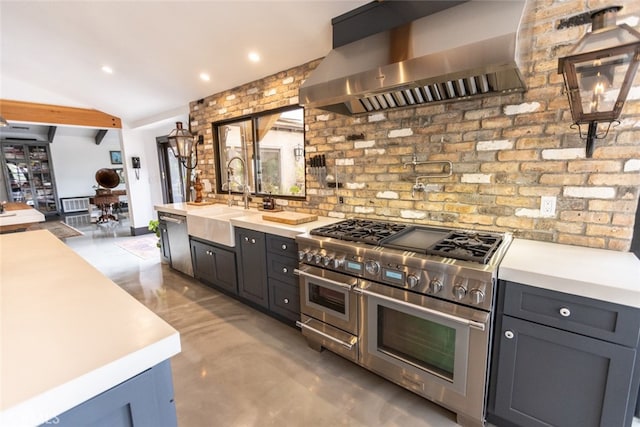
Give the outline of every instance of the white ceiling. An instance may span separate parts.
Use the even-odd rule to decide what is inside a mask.
[[[0,0],[0,98],[96,109],[121,118],[127,127],[135,128],[187,113],[190,102],[304,63],[327,54],[331,48],[331,19],[364,4],[370,0],[290,0],[286,1],[160,0],[111,1],[93,0],[60,1]],[[251,63],[246,56],[255,49],[263,59],[258,63]],[[198,76],[203,72],[209,73],[211,80],[205,83]],[[110,75],[100,70],[106,64],[115,71]]]

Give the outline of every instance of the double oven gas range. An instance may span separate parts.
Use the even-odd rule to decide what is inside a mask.
[[[363,219],[349,219],[312,230],[308,233],[297,236],[299,267],[296,271],[300,278],[301,320],[297,323],[310,345],[318,350],[326,348],[402,386],[455,412],[460,425],[483,425],[493,304],[498,265],[511,241],[511,234],[464,230],[457,230]]]

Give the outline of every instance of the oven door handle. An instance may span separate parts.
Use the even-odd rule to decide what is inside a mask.
[[[354,283],[350,284],[347,284],[330,279],[315,275],[299,269],[294,269],[294,274],[307,277],[328,283],[351,291],[357,283],[357,279],[354,279]]]
[[[446,319],[483,331],[485,330],[485,325],[482,323],[460,317],[425,307],[419,306],[400,300],[396,299],[360,288],[355,288],[354,292],[377,298],[400,305],[420,311],[429,314]]]
[[[302,329],[306,329],[325,338],[342,346],[349,350],[352,350],[355,343],[354,342],[350,343],[340,340],[332,336],[310,326],[306,324],[306,322],[296,321],[296,325]],[[306,321],[310,321],[310,319]]]

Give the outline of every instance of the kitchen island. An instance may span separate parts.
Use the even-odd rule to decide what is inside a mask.
[[[0,373],[0,425],[13,426],[37,425],[52,420],[59,425],[79,425],[88,423],[97,411],[108,416],[104,398],[113,404],[114,399],[127,411],[133,425],[160,425],[171,426],[176,424],[169,358],[180,352],[180,339],[177,331],[86,262],[49,232],[42,230],[0,235],[0,264],[1,268],[0,297],[1,350]],[[130,402],[121,393],[134,390],[134,398],[143,397],[143,402]],[[158,422],[148,417],[162,418]],[[37,263],[38,268],[29,268]]]
[[[0,214],[0,233],[23,231],[34,223],[45,221],[45,216],[39,211],[24,203],[14,202],[9,202],[4,204],[4,212]]]

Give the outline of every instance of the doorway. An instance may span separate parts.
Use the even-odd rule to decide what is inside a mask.
[[[167,136],[156,137],[157,148],[159,159],[162,192],[163,196],[163,203],[183,203],[187,201],[185,195],[185,169],[179,161],[173,154],[170,148]]]

